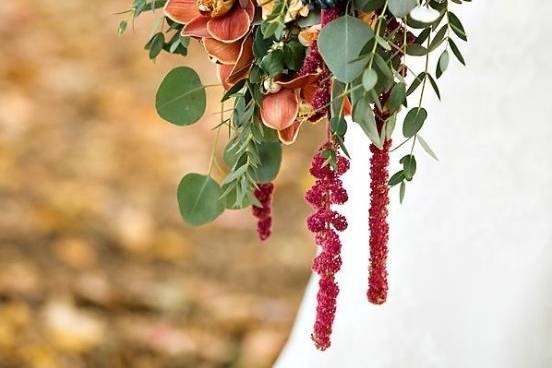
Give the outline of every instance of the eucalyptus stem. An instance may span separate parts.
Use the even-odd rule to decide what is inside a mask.
[[[420,95],[420,97],[418,105],[418,112],[421,108],[421,106],[423,99],[424,93],[427,80],[427,75],[429,68],[429,47],[431,39],[431,35],[429,35],[427,41],[428,49],[428,53],[426,54],[425,63],[424,74],[424,78],[422,82],[422,87]]]
[[[377,41],[377,37],[379,37],[379,34],[381,26],[381,21],[384,16],[387,9],[388,1],[389,0],[386,0],[383,8],[382,12],[378,18],[378,23],[377,23],[375,35],[374,40],[374,45],[371,52],[371,56],[368,68],[371,69],[372,67],[375,54],[377,47],[378,42]]]

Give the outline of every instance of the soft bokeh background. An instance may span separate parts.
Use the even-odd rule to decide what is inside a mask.
[[[195,43],[188,58],[164,54],[154,65],[143,50],[155,16],[142,16],[122,38],[116,32],[120,17],[112,13],[128,9],[130,1],[48,0],[0,1],[0,263],[0,367],[267,367],[273,362],[286,339],[309,273],[309,266],[314,248],[302,221],[309,210],[302,198],[309,179],[307,171],[309,158],[316,145],[316,134],[287,150],[276,193],[274,237],[265,245],[256,241],[255,224],[248,211],[226,213],[211,225],[191,229],[180,220],[175,195],[177,183],[189,171],[206,172],[214,134],[210,130],[217,122],[219,89],[209,89],[210,113],[194,127],[180,128],[164,123],[155,114],[153,101],[156,88],[163,75],[176,65],[189,65],[198,69],[204,83],[216,83],[213,67]]]

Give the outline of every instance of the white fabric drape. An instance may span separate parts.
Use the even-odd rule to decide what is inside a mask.
[[[369,150],[363,133],[355,126],[350,127],[346,141],[353,156],[352,169],[344,178],[351,199],[342,209],[351,224],[343,236],[343,266],[338,277],[340,292],[331,349],[317,352],[309,338],[314,319],[317,278],[312,277],[288,343],[276,364],[278,368],[338,367],[403,368],[547,368],[552,367],[552,176],[552,118],[550,16],[552,12],[552,3],[542,0],[476,0],[470,4],[456,7],[468,31],[469,45],[460,42],[468,63],[467,69],[452,61],[440,84],[444,102],[440,103],[433,98],[431,89],[426,91],[429,117],[421,133],[438,154],[440,162],[432,161],[418,145],[415,151],[418,161],[418,174],[407,187],[405,204],[399,206],[397,188],[392,191],[389,267],[390,292],[387,303],[381,306],[370,305],[366,299],[368,256],[368,232],[367,227]],[[398,161],[403,151],[393,153],[392,162]]]

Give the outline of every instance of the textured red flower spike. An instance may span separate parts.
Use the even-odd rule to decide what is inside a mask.
[[[257,227],[257,232],[260,240],[264,241],[270,237],[271,233],[272,220],[271,213],[271,208],[272,196],[274,188],[273,183],[267,183],[265,184],[258,184],[258,188],[254,191],[254,195],[260,203],[261,207],[253,205],[252,210],[253,215],[258,218]]]
[[[391,145],[391,140],[386,140],[382,150],[378,149],[375,145],[371,144],[370,149],[373,154],[370,161],[371,192],[370,196],[371,200],[369,212],[369,218],[370,240],[369,239],[370,251],[369,286],[367,294],[369,302],[376,304],[381,304],[386,301],[388,288],[387,273],[386,267],[388,250],[388,236],[389,226],[387,222],[389,197],[389,192],[388,181],[389,149]]]
[[[338,154],[335,146],[331,143],[325,143],[313,158],[310,172],[317,180],[311,189],[306,193],[305,198],[312,206],[315,212],[307,218],[307,228],[315,234],[315,241],[322,249],[313,261],[312,270],[320,275],[319,288],[317,296],[316,321],[314,325],[314,330],[311,336],[317,348],[321,350],[327,349],[331,344],[330,338],[336,310],[336,299],[339,292],[339,288],[335,280],[335,275],[341,267],[342,262],[341,255],[341,243],[337,231],[344,231],[347,227],[347,222],[344,216],[331,209],[332,204],[343,204],[347,199],[347,194],[339,177],[349,169],[349,163],[346,158]],[[323,154],[329,150],[333,151],[336,156],[336,164],[333,169]]]
[[[375,145],[371,144],[370,149],[372,153],[370,171],[371,185],[371,200],[369,212],[369,223],[370,237],[369,241],[370,251],[370,261],[367,296],[369,301],[374,304],[382,304],[386,301],[388,292],[387,267],[389,228],[387,221],[388,214],[389,194],[388,179],[389,151],[391,144],[391,139],[386,139],[382,150],[378,149]],[[395,32],[401,40],[407,31],[406,40],[409,45],[414,42],[416,36],[409,32],[395,19],[391,18],[387,26],[387,33]],[[381,111],[374,107],[377,127],[380,132],[389,116],[389,112],[385,110]],[[385,93],[380,96],[380,105],[385,106],[390,93]]]
[[[348,160],[337,154],[337,150],[334,144],[328,142],[321,147],[319,151],[313,158],[310,173],[318,180],[306,194],[305,198],[312,205],[316,212],[307,219],[307,228],[315,234],[316,244],[322,248],[318,256],[314,259],[312,269],[320,275],[319,286],[317,297],[316,319],[311,337],[319,350],[326,350],[331,344],[330,338],[336,310],[336,299],[339,292],[339,288],[334,277],[341,267],[341,243],[335,230],[342,231],[348,226],[344,217],[331,209],[331,204],[342,204],[349,198],[338,177],[348,170],[349,166]],[[313,121],[328,115],[328,105],[330,101],[330,90],[331,86],[330,73],[321,56],[316,41],[312,45],[300,71],[301,75],[319,73],[317,84],[312,103],[316,114]],[[340,13],[337,9],[321,10],[321,23],[322,27],[338,17]],[[336,155],[337,159],[335,169],[331,167],[323,156],[323,151],[331,149]]]
[[[328,105],[330,100],[331,86],[330,71],[324,63],[321,55],[318,50],[317,41],[314,41],[311,46],[308,54],[305,59],[302,67],[299,73],[301,75],[306,75],[314,73],[319,73],[316,90],[313,97],[312,106],[316,114],[310,119],[313,121],[319,120],[328,114]],[[321,10],[321,26],[324,27],[325,25],[339,17],[340,13],[337,9]]]

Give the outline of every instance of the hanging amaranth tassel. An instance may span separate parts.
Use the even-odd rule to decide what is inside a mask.
[[[381,150],[373,144],[369,145],[372,155],[370,160],[371,198],[369,213],[369,223],[370,237],[369,241],[370,251],[370,260],[367,297],[372,304],[382,304],[386,301],[388,292],[387,265],[389,226],[387,222],[389,198],[389,188],[388,184],[389,176],[388,168],[390,159],[389,152],[391,145],[391,139],[386,139]],[[412,44],[416,38],[412,33],[407,31],[395,18],[391,18],[387,26],[387,34],[394,33],[399,40],[405,39],[408,44]],[[385,93],[380,96],[380,105],[383,111],[374,106],[374,112],[379,133],[385,126],[385,121],[391,116],[385,107],[390,93]],[[407,71],[406,67],[401,67],[400,71],[404,78]],[[401,52],[401,58],[405,56]]]
[[[317,179],[314,185],[306,194],[305,198],[312,205],[316,212],[307,218],[307,228],[315,234],[315,243],[321,247],[321,251],[313,261],[312,270],[320,275],[319,288],[317,295],[316,319],[313,332],[311,336],[317,348],[321,350],[327,349],[331,344],[330,338],[336,310],[336,299],[339,292],[339,288],[335,280],[335,275],[340,269],[342,262],[340,254],[341,250],[341,243],[337,231],[344,231],[347,227],[347,222],[344,216],[331,209],[331,204],[343,204],[348,200],[348,196],[339,177],[349,169],[349,161],[344,157],[338,154],[335,146],[330,142],[321,147],[319,151],[313,158],[310,172]],[[336,157],[335,168],[331,167],[326,156],[329,152]]]
[[[318,349],[325,350],[332,344],[330,338],[336,310],[336,300],[339,289],[334,277],[341,267],[341,243],[336,231],[346,230],[347,224],[345,217],[336,212],[331,210],[331,204],[343,204],[348,198],[339,178],[349,167],[348,160],[337,154],[337,149],[331,141],[331,135],[328,133],[328,142],[321,147],[319,151],[313,158],[310,172],[317,179],[315,184],[306,194],[306,199],[317,212],[307,218],[307,228],[315,234],[315,243],[321,247],[321,251],[313,262],[312,270],[320,275],[319,288],[317,295],[316,319],[311,337]],[[301,76],[315,72],[319,74],[317,85],[312,104],[317,117],[321,118],[328,115],[328,109],[331,86],[330,73],[319,52],[317,42],[314,41],[300,71]],[[323,27],[333,20],[339,17],[340,12],[336,9],[321,10],[321,26]],[[335,166],[333,170],[324,154],[330,152],[336,157]]]
[[[385,140],[382,151],[373,144],[369,145],[372,155],[370,162],[371,192],[370,196],[371,200],[369,212],[370,250],[369,285],[367,295],[370,302],[376,304],[382,304],[386,301],[388,289],[387,272],[388,236],[389,226],[387,222],[389,197],[389,192],[388,181],[389,149],[391,145],[391,140]]]
[[[267,183],[265,184],[258,184],[257,188],[254,192],[256,199],[260,202],[261,206],[257,206],[253,205],[252,210],[253,215],[258,218],[257,226],[257,230],[258,236],[261,241],[267,240],[271,234],[272,220],[271,212],[272,196],[274,188],[274,183]]]

